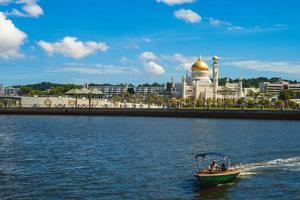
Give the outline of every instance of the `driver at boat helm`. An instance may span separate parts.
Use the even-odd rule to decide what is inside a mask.
[[[220,167],[216,162],[216,160],[212,160],[212,162],[210,166],[209,165],[209,170],[212,171],[216,171],[220,169]]]

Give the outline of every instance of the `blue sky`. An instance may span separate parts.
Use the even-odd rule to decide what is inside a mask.
[[[300,81],[300,25],[298,21],[300,17],[300,2],[296,0],[246,0],[123,0],[87,0],[83,1],[57,0],[0,0],[0,83],[7,85],[34,83],[44,81],[64,83],[83,83],[87,82],[104,83],[122,83],[167,82],[173,75],[178,79],[188,71],[194,60],[200,55],[211,65],[210,58],[215,54],[220,57],[220,76],[236,78],[241,76],[246,78],[262,76],[269,77],[279,77]]]

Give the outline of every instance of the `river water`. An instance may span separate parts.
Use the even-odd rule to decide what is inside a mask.
[[[278,121],[223,119],[203,119],[116,117],[28,116],[0,116],[0,199],[300,199],[300,121]],[[232,183],[221,185],[211,188],[201,188],[194,177],[195,167],[194,157],[198,152],[213,151],[230,153],[233,157],[233,165],[239,168],[242,172],[238,179]]]

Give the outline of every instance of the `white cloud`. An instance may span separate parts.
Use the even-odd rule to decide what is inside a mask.
[[[165,70],[163,66],[155,62],[158,60],[160,60],[160,59],[155,53],[148,51],[141,53],[140,57],[142,61],[143,59],[144,64],[144,68],[147,74],[148,74],[152,76],[163,75],[165,72]]]
[[[121,63],[123,64],[128,62],[130,60],[126,57],[122,57],[120,60]]]
[[[177,5],[179,5],[187,3],[193,3],[197,0],[155,0],[159,3],[164,3],[170,6]]]
[[[50,71],[52,72],[61,73],[74,73],[87,74],[106,75],[110,75],[115,74],[113,75],[120,74],[139,74],[140,72],[141,71],[136,68],[130,67],[119,67],[112,65],[101,65],[103,64],[88,65],[80,63],[66,63],[64,67],[54,70]]]
[[[20,17],[33,17],[37,18],[42,15],[44,14],[44,12],[42,8],[37,4],[38,0],[19,0],[14,2],[17,4],[23,5],[22,6],[22,11],[19,10],[15,8],[12,9],[12,11],[7,13],[7,15],[17,16]],[[11,3],[13,1],[5,0],[1,0],[7,4],[7,3]]]
[[[165,71],[164,67],[160,65],[153,61],[148,61],[150,62],[146,62],[144,66],[145,71],[150,75],[155,76],[159,75],[163,75],[165,72]]]
[[[43,9],[38,5],[37,5],[35,1],[30,1],[26,0],[28,1],[23,0],[23,2],[26,2],[22,9],[28,14],[33,17],[40,17],[38,16],[43,15]]]
[[[296,75],[300,77],[300,62],[279,61],[273,62],[269,61],[249,60],[237,60],[235,61],[231,61],[223,63],[224,65],[231,66],[244,69],[248,69],[256,71],[270,72],[283,73]]]
[[[244,30],[244,28],[240,26],[232,26],[228,27],[228,30],[231,31],[240,31]]]
[[[27,35],[16,27],[15,26],[11,20],[7,19],[5,15],[1,12],[0,13],[0,58],[4,59],[17,58],[23,57],[23,55],[19,52],[21,46],[24,42],[27,37]]]
[[[158,57],[152,52],[146,51],[148,52],[143,52],[140,56],[141,59],[145,61],[153,60],[152,61],[158,60]]]
[[[228,31],[240,31],[244,30],[244,27],[238,26],[233,25],[231,22],[219,20],[220,19],[215,19],[211,17],[210,18],[209,16],[208,21],[211,25],[216,27],[220,26],[224,26],[226,27]]]
[[[0,0],[0,5],[6,5],[12,2],[12,0]]]
[[[162,55],[162,58],[167,61],[178,64],[179,68],[184,70],[189,71],[191,70],[191,67],[194,62],[196,59],[196,57],[188,57],[183,55],[179,53],[176,53],[172,55]]]
[[[175,65],[177,70],[180,70],[191,71],[191,68],[193,64],[198,58],[195,56],[188,56],[178,53],[176,53],[172,55],[161,55],[161,58],[166,61],[172,63],[172,65]],[[207,56],[203,57],[201,56],[203,60],[207,62],[207,64],[208,64],[210,60],[211,62],[212,56]]]
[[[220,19],[215,19],[211,17],[209,17],[208,20],[211,25],[216,26],[222,26],[223,25],[228,26],[232,26],[232,23],[226,21],[218,20]]]
[[[202,17],[195,12],[191,10],[187,9],[188,10],[184,9],[179,9],[181,10],[178,10],[174,12],[174,16],[178,19],[183,20],[188,23],[199,23],[202,19]]]
[[[151,39],[149,38],[143,38],[141,39],[143,42],[150,43],[151,41]]]
[[[63,54],[64,56],[73,58],[77,59],[85,57],[89,55],[93,54],[98,51],[106,52],[109,48],[109,47],[106,43],[100,42],[89,41],[85,42],[80,41],[75,37],[70,37],[68,36],[63,39],[59,41],[52,43],[46,42],[41,40],[38,43],[39,46],[50,55],[53,55],[54,53]]]

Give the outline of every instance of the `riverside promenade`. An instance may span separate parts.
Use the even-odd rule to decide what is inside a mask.
[[[149,109],[117,108],[0,108],[0,115],[75,115],[98,116],[116,116],[149,117],[170,117],[193,118],[221,118],[244,119],[264,119],[287,120],[300,120],[300,110],[247,110],[205,109]]]

